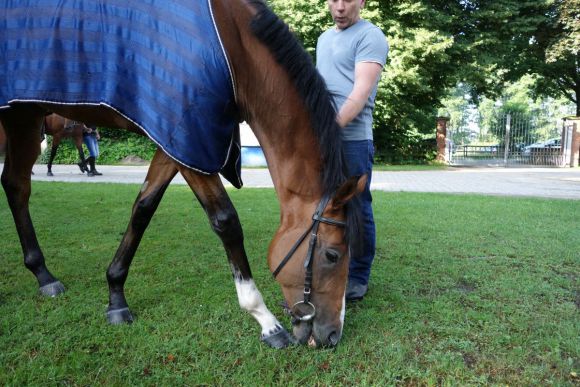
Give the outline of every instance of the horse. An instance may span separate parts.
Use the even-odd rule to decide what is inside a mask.
[[[0,92],[0,118],[7,135],[7,154],[1,180],[11,210],[22,247],[25,266],[36,276],[41,294],[53,297],[65,291],[64,285],[48,270],[29,212],[29,199],[31,191],[30,171],[39,152],[38,140],[44,115],[50,111],[77,121],[146,134],[159,145],[134,204],[127,228],[106,273],[109,290],[107,321],[112,324],[130,323],[134,320],[123,290],[129,269],[141,239],[170,182],[177,173],[181,174],[206,212],[210,225],[223,244],[231,270],[240,307],[252,316],[261,327],[260,340],[273,348],[283,348],[293,344],[306,344],[316,347],[335,347],[342,337],[345,317],[345,293],[350,253],[360,239],[357,197],[366,182],[367,176],[348,176],[341,150],[340,128],[336,122],[336,111],[324,82],[314,66],[311,58],[285,24],[260,0],[219,0],[171,2],[171,8],[162,3],[158,10],[149,9],[150,3],[125,1],[116,5],[130,4],[129,16],[145,9],[148,15],[172,11],[172,7],[177,7],[170,24],[177,25],[190,7],[211,10],[213,27],[219,40],[209,57],[214,60],[221,49],[227,61],[233,95],[233,109],[206,109],[193,115],[194,121],[211,125],[233,112],[236,122],[247,121],[263,149],[279,203],[280,223],[267,249],[267,264],[279,285],[288,306],[293,329],[291,335],[266,305],[253,277],[244,247],[244,235],[237,213],[217,173],[186,165],[153,134],[155,129],[141,124],[142,116],[135,117],[106,101],[90,101],[82,92],[90,87],[94,73],[90,73],[85,84],[74,86],[76,101],[65,103],[42,96],[15,97],[3,106]],[[173,99],[169,108],[159,106],[160,111],[146,112],[162,125],[163,114],[169,114],[178,103]],[[190,44],[208,39],[213,30],[202,28]],[[198,79],[190,76],[176,91],[174,99],[187,92],[187,83]],[[205,97],[211,96],[216,82],[205,84],[199,88]],[[131,92],[150,74],[127,74],[138,76],[132,79]],[[74,51],[89,46],[78,44],[66,56],[68,60],[85,55]],[[5,53],[5,58],[21,55],[30,51],[21,49],[14,53]],[[189,55],[185,45],[180,45],[180,58]],[[118,62],[113,68],[117,72],[129,64]],[[124,27],[132,28],[136,25],[120,18]],[[111,81],[120,82],[126,74],[121,73]],[[43,81],[46,74],[37,72],[36,77]],[[96,2],[100,8],[110,3]],[[154,91],[162,92],[162,83]],[[154,39],[163,38],[158,32]],[[52,28],[60,23],[49,23]]]
[[[88,172],[88,169],[82,146],[83,142],[83,135],[84,125],[83,123],[70,120],[56,114],[50,114],[44,118],[43,125],[44,133],[52,136],[52,143],[50,155],[47,167],[47,176],[54,176],[52,172],[52,165],[59,146],[63,138],[71,138],[78,152],[80,159],[78,165],[82,173]]]
[[[5,151],[5,137],[4,130],[0,122],[0,155],[3,155]]]

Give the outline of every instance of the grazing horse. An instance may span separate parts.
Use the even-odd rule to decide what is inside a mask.
[[[52,136],[52,143],[50,157],[47,166],[47,176],[53,176],[52,169],[52,164],[59,146],[63,138],[71,138],[78,152],[81,161],[78,164],[82,173],[88,171],[82,146],[83,142],[83,132],[84,124],[67,119],[56,114],[52,114],[45,117],[43,124],[44,126],[44,133]]]
[[[4,129],[3,128],[0,122],[0,154],[4,154],[5,150],[5,142],[6,142]]]
[[[240,306],[254,317],[261,327],[261,339],[272,347],[281,348],[295,342],[319,346],[336,346],[342,335],[345,313],[345,294],[350,250],[359,239],[356,196],[364,187],[366,176],[346,177],[341,150],[340,129],[335,120],[335,110],[328,92],[311,59],[286,26],[261,0],[216,0],[153,2],[111,0],[74,2],[76,10],[47,10],[41,3],[38,21],[28,19],[34,10],[8,11],[3,20],[13,20],[18,14],[25,22],[14,22],[14,31],[0,27],[0,41],[8,41],[3,47],[18,47],[15,51],[1,53],[10,66],[10,77],[6,77],[0,62],[0,79],[17,79],[19,67],[37,47],[36,41],[27,49],[11,41],[22,38],[20,25],[28,25],[27,38],[36,35],[57,52],[53,59],[62,67],[52,71],[37,71],[39,62],[33,62],[34,76],[44,81],[48,74],[64,74],[49,91],[30,91],[33,84],[45,85],[23,70],[33,81],[24,85],[16,96],[7,97],[20,83],[16,81],[4,90],[0,82],[0,120],[5,127],[8,140],[6,161],[1,179],[21,243],[26,267],[36,276],[42,294],[54,296],[64,291],[63,285],[48,270],[29,214],[30,172],[39,151],[38,142],[42,120],[48,110],[78,121],[144,133],[157,143],[158,148],[133,207],[128,227],[107,271],[109,290],[108,321],[113,324],[133,321],[124,292],[129,267],[144,233],[170,182],[179,171],[203,207],[215,232],[222,242],[231,268]],[[217,171],[211,166],[205,169],[196,164],[196,157],[208,157],[211,165],[221,165],[210,144],[197,144],[209,136],[184,133],[190,127],[231,128],[228,116],[233,116],[234,130],[225,130],[218,139],[225,148],[226,156],[235,156],[237,125],[242,119],[249,123],[263,149],[280,205],[280,224],[268,248],[267,261],[290,308],[294,336],[290,335],[266,305],[253,279],[244,247],[242,228],[237,214],[217,173],[226,174],[225,165]],[[210,23],[191,33],[182,33],[193,24],[183,19],[193,12],[191,20],[202,19],[195,11],[212,15]],[[204,71],[220,60],[220,53],[227,60],[227,82],[211,78],[220,70]],[[58,40],[67,27],[74,37],[98,39],[85,44]],[[190,48],[214,38],[214,44],[203,54],[194,57]],[[140,100],[124,105],[119,96],[157,97],[155,104]],[[162,133],[167,127],[165,118],[174,114],[179,119],[169,126],[170,139],[165,141]],[[199,95],[210,107],[198,107],[199,102],[183,101],[190,93]],[[120,49],[109,46],[117,32],[127,41]],[[86,23],[65,19],[75,12],[85,12]],[[103,50],[102,58],[95,61],[95,54],[77,51],[96,47]],[[52,41],[44,39],[49,31],[62,26]],[[169,66],[158,69],[150,62],[158,58]],[[169,22],[148,20],[169,13]],[[57,23],[46,19],[46,14],[63,16]],[[185,76],[181,84],[172,75],[181,70]],[[109,18],[99,25],[93,16],[98,12],[100,18]],[[66,89],[56,97],[51,93],[58,87]],[[99,72],[113,71],[105,79],[99,78]],[[92,58],[86,69],[80,61],[84,58]],[[153,88],[144,84],[149,77],[154,83]],[[40,31],[33,31],[34,22],[42,26]],[[175,46],[178,55],[171,54],[170,46]],[[178,148],[183,135],[186,147]],[[79,30],[84,26],[91,30],[85,33]],[[192,68],[178,67],[184,64],[193,64]],[[183,117],[192,119],[181,124]]]

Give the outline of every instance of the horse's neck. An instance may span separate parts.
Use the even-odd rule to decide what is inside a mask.
[[[258,98],[247,102],[248,104],[259,108],[248,117],[249,123],[258,139],[266,157],[271,176],[279,196],[283,199],[283,195],[287,194],[291,196],[297,195],[302,196],[307,200],[313,197],[319,197],[321,193],[320,178],[320,159],[318,146],[312,133],[308,119],[303,111],[287,112],[284,104],[272,104],[267,101]]]
[[[252,10],[242,1],[215,0],[214,3],[217,9],[223,8],[227,16],[216,14],[218,20],[223,17],[221,26],[236,25],[238,29],[221,28],[220,32],[233,69],[236,86],[237,100],[242,116],[251,126],[266,156],[271,175],[282,206],[292,201],[315,202],[320,198],[322,190],[320,179],[321,164],[319,146],[312,128],[308,112],[300,96],[285,69],[276,62],[267,47],[257,40],[248,27],[252,16]],[[234,20],[225,25],[228,16]]]

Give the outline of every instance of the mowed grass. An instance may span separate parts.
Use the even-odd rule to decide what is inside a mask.
[[[126,286],[127,297],[137,320],[130,326],[108,326],[105,320],[108,292],[104,274],[125,229],[138,185],[78,184],[34,182],[30,207],[50,270],[68,287],[65,295],[52,300],[37,295],[37,283],[23,265],[20,247],[3,193],[0,202],[0,385],[476,385],[577,385],[580,381],[580,201],[473,196],[376,192],[374,196],[378,231],[377,254],[368,298],[348,308],[343,339],[335,350],[314,350],[303,346],[276,351],[259,342],[260,327],[250,316],[240,311],[226,257],[199,204],[185,186],[171,186],[153,219],[134,260]],[[278,204],[273,189],[245,189],[230,192],[244,226],[246,246],[256,281],[273,313],[290,329],[289,321],[277,306],[282,296],[266,265],[265,254],[278,222]]]

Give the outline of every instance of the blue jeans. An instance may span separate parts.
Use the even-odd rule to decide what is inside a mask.
[[[372,198],[370,189],[374,152],[374,145],[372,140],[365,140],[361,141],[343,141],[343,150],[348,169],[349,175],[360,175],[367,174],[368,178],[364,191],[359,195],[361,203],[363,236],[362,255],[358,256],[351,256],[349,271],[349,281],[367,285],[369,281],[371,268],[375,254],[375,247],[376,233],[373,213],[372,208]]]
[[[95,158],[96,159],[99,155],[99,150],[98,141],[96,137],[96,135],[89,134],[85,134],[84,136],[83,134],[83,141],[87,148],[89,152],[89,155]]]

